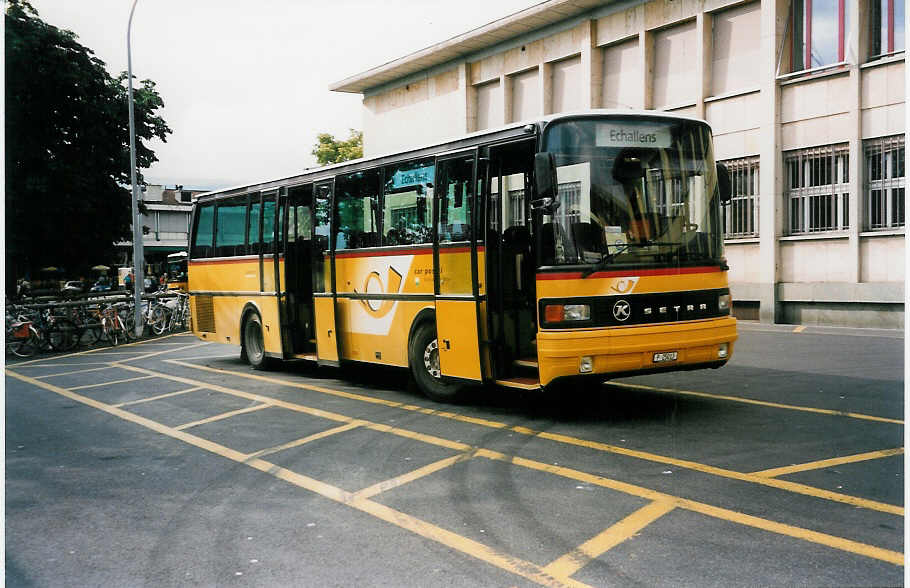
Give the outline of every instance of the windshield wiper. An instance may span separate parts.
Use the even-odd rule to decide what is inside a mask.
[[[683,243],[676,242],[646,241],[644,242],[631,242],[617,247],[616,251],[606,253],[602,256],[601,260],[593,264],[582,272],[581,278],[584,279],[594,273],[603,269],[618,255],[624,252],[632,246],[640,247],[656,245],[680,245]]]

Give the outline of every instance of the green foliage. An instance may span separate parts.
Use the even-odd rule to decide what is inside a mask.
[[[7,285],[13,277],[47,265],[61,266],[73,271],[112,259],[117,241],[130,240],[131,206],[130,190],[127,73],[112,77],[91,50],[78,43],[74,32],[59,29],[42,21],[35,10],[25,0],[9,0],[6,5],[5,26],[6,86],[6,203]],[[154,138],[164,141],[171,130],[156,112],[164,106],[152,80],[143,80],[134,91],[138,168],[147,168],[158,159],[147,144]]]
[[[350,129],[350,137],[346,140],[336,140],[334,136],[328,133],[321,133],[317,135],[317,141],[311,153],[316,157],[317,161],[320,165],[332,164],[363,157],[363,132]]]

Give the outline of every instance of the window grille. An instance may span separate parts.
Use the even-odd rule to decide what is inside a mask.
[[[849,177],[848,170],[849,150],[847,144],[841,144],[784,152],[784,163],[786,172],[789,230],[789,234],[802,234],[849,229],[850,224],[849,213]]]
[[[744,238],[757,236],[759,232],[759,157],[750,157],[723,161],[730,174],[732,190],[732,197],[730,203],[722,208],[724,234],[725,238]]]
[[[509,226],[523,226],[525,223],[525,207],[524,196],[525,192],[522,188],[517,190],[511,190],[508,192],[509,200],[510,222]]]
[[[890,229],[904,226],[905,208],[905,147],[903,134],[864,141],[865,164],[864,215],[864,230]]]
[[[564,224],[563,226],[571,226],[571,223],[576,223],[581,221],[581,181],[576,181],[559,184],[557,194],[560,205],[557,211],[557,215]]]

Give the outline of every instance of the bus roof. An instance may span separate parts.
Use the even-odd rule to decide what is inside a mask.
[[[706,121],[695,117],[668,112],[649,110],[615,109],[592,109],[580,111],[552,114],[507,124],[496,128],[486,129],[402,151],[393,152],[307,169],[302,173],[284,177],[234,186],[199,194],[197,200],[209,200],[223,195],[275,189],[289,183],[301,183],[305,180],[317,181],[335,176],[335,171],[349,168],[353,171],[417,157],[466,149],[484,143],[480,139],[487,137],[491,140],[519,137],[533,131],[539,131],[548,124],[559,120],[590,116],[619,117],[638,117],[685,120],[702,124],[710,127]],[[533,125],[533,129],[526,128]]]

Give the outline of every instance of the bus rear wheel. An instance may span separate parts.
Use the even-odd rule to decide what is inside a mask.
[[[269,359],[265,353],[263,332],[261,318],[257,313],[254,312],[249,315],[244,323],[242,341],[241,357],[246,359],[252,368],[258,370],[262,370],[267,369]]]
[[[445,382],[441,376],[436,328],[430,322],[425,322],[417,327],[409,344],[409,366],[418,387],[428,398],[440,402],[459,402],[463,397],[463,388],[450,382]]]

